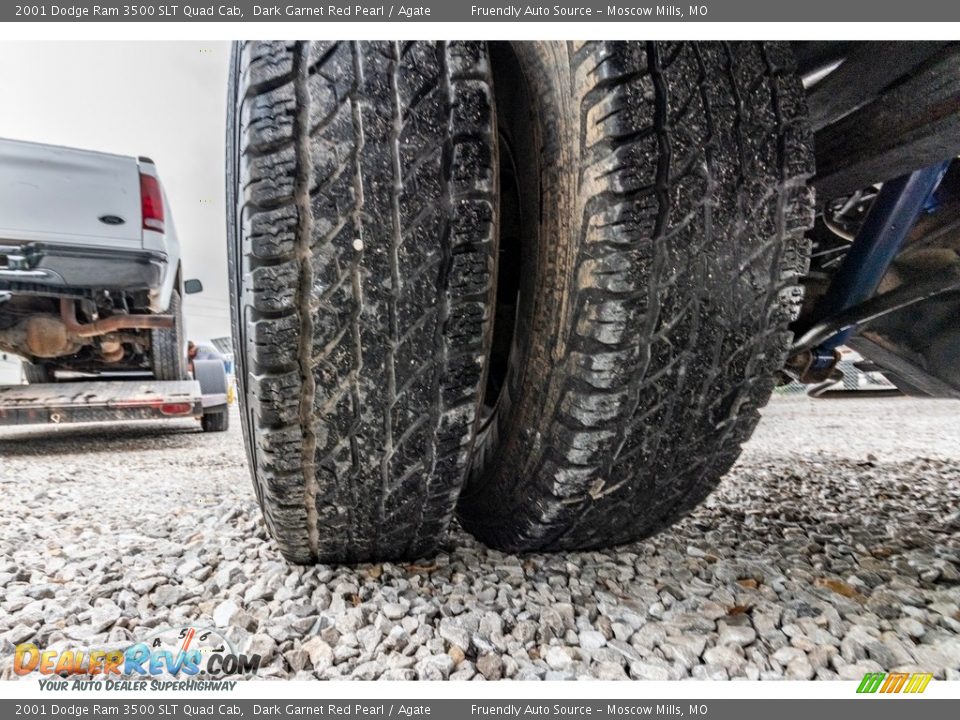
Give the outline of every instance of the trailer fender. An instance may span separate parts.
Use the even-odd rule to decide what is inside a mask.
[[[201,391],[204,410],[222,407],[228,405],[228,382],[223,362],[215,359],[201,360],[194,360],[193,367],[194,379],[199,382]]]

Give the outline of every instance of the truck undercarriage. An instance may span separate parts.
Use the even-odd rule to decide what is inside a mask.
[[[960,151],[960,78],[954,70],[960,62],[960,45],[945,42],[889,43],[796,43],[794,47],[807,90],[809,114],[815,134],[817,169],[813,182],[817,195],[817,222],[810,232],[812,264],[802,280],[805,296],[801,314],[792,327],[797,338],[784,376],[815,384],[830,378],[839,357],[835,349],[842,343],[858,351],[905,393],[941,397],[960,397],[960,326],[956,322],[960,306],[960,166],[954,158]]]
[[[149,352],[152,344],[149,330],[174,328],[175,318],[171,315],[155,315],[128,311],[116,307],[108,294],[101,294],[100,299],[21,295],[8,297],[0,306],[0,349],[19,355],[35,363],[47,363],[49,367],[80,372],[92,372],[106,368],[112,370],[145,370],[149,368]]]

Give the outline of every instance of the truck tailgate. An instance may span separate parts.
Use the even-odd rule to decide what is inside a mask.
[[[136,158],[18,141],[0,140],[0,240],[32,241],[138,251],[142,246],[139,170]]]

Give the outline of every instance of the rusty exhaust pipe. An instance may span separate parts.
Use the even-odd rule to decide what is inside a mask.
[[[79,323],[76,316],[75,300],[68,298],[61,298],[60,306],[61,318],[69,333],[82,338],[98,337],[118,330],[133,329],[173,329],[176,319],[171,315],[149,315],[139,314],[117,315],[104,318],[88,324]]]

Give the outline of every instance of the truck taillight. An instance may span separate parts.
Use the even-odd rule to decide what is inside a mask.
[[[159,181],[155,176],[140,173],[140,183],[142,214],[142,228],[159,232],[164,232],[164,212],[163,197]]]
[[[162,403],[159,407],[161,414],[168,416],[186,415],[192,411],[192,405],[189,403]]]

